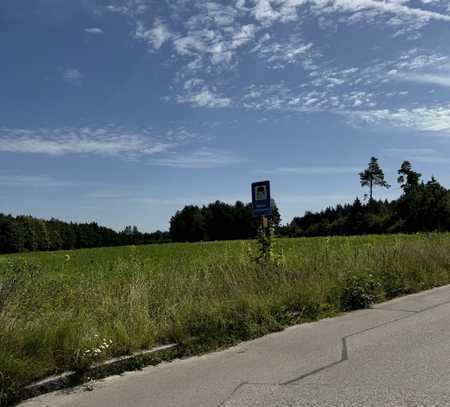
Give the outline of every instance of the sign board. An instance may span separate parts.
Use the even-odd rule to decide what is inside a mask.
[[[259,182],[252,183],[252,204],[253,216],[271,216],[273,212],[272,207],[272,201],[270,195],[270,181],[261,181]]]

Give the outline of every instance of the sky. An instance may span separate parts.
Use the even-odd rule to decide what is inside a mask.
[[[401,161],[409,159],[426,180],[434,175],[445,187],[450,187],[450,4],[449,0],[239,0],[217,1],[172,0],[0,0],[0,212],[79,222],[94,221],[121,231],[129,223],[144,231],[168,230],[170,217],[186,204],[202,205],[217,200],[250,202],[250,183],[267,179],[271,181],[271,191],[286,224],[295,216],[365,196],[358,177],[372,155],[378,158],[391,186],[390,190],[375,189],[375,198],[395,199],[401,192],[396,180]]]

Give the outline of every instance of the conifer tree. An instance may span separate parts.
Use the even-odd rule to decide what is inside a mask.
[[[361,186],[368,186],[370,193],[370,203],[373,199],[373,190],[374,186],[378,186],[382,187],[389,188],[390,186],[385,180],[383,171],[378,163],[378,159],[372,156],[368,164],[368,168],[363,171],[364,172],[359,173],[360,178]]]
[[[397,180],[401,185],[401,187],[405,194],[407,194],[417,190],[420,182],[421,174],[412,170],[412,164],[408,161],[403,161],[401,167],[398,171],[399,176]]]

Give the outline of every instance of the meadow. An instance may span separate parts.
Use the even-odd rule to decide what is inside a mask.
[[[337,314],[343,311],[366,307],[377,301],[449,283],[450,279],[450,234],[418,234],[347,237],[276,239],[275,258],[267,264],[255,263],[256,247],[254,241],[238,241],[153,245],[7,255],[0,256],[0,404],[6,404],[10,396],[28,384],[52,374],[69,370],[81,371],[94,362],[171,342],[180,342],[183,356],[215,349],[281,329],[286,326]]]

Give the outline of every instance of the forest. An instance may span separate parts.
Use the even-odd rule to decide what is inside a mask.
[[[339,204],[334,207],[329,207],[317,213],[307,211],[302,217],[296,217],[289,223],[282,225],[278,209],[275,210],[272,220],[277,235],[287,237],[345,235],[354,235],[398,233],[437,232],[450,231],[450,192],[433,177],[425,183],[420,173],[414,171],[409,161],[404,161],[398,171],[397,181],[402,191],[401,196],[396,200],[375,200],[374,195],[375,188],[390,188],[376,157],[372,157],[367,168],[359,174],[361,186],[368,188],[368,193],[363,201],[356,197],[353,203]],[[172,217],[170,223],[170,236],[173,241],[191,241],[224,240],[254,238],[259,223],[252,217],[251,205],[238,202],[233,206],[218,202],[200,208],[196,206],[187,206]]]
[[[117,232],[109,228],[101,226],[94,222],[90,223],[69,223],[54,219],[47,220],[39,219],[29,216],[15,216],[0,214],[0,253],[9,253],[33,251],[50,251],[100,247],[147,244],[166,242],[170,240],[168,232],[157,231],[152,233],[142,233],[136,227],[128,226],[121,232]]]
[[[12,253],[16,252],[60,250],[169,242],[189,242],[246,239],[251,239],[255,237],[260,221],[253,217],[251,204],[238,201],[233,205],[217,201],[204,206],[188,205],[174,214],[170,220],[170,230],[164,232],[142,233],[134,226],[128,226],[122,231],[118,232],[94,223],[68,223],[56,219],[44,220],[26,216],[0,215],[0,253]],[[354,235],[396,233],[439,232],[450,231],[450,192],[433,177],[425,183],[420,173],[414,171],[410,162],[404,161],[398,171],[397,181],[402,191],[400,198],[391,201],[374,199],[375,188],[390,188],[376,157],[372,157],[366,169],[359,174],[361,186],[368,188],[368,193],[363,200],[356,198],[353,203],[339,204],[315,213],[307,211],[303,216],[294,217],[291,222],[282,225],[279,211],[275,204],[271,221],[278,236],[295,237],[305,236]]]
[[[377,158],[372,157],[369,168],[360,174],[361,185],[369,187],[369,194],[367,202],[363,203],[358,197],[352,204],[340,205],[323,210],[317,213],[306,212],[303,217],[295,217],[290,224],[282,228],[281,233],[290,236],[358,235],[370,234],[431,232],[441,232],[450,231],[450,192],[433,177],[427,182],[421,181],[421,174],[413,170],[410,162],[404,161],[398,171],[397,181],[402,191],[401,195],[396,201],[378,200],[373,199],[373,188],[377,186],[387,188],[391,187],[384,179],[384,175],[377,162]]]

